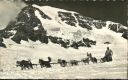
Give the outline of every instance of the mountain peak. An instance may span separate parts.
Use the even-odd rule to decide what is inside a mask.
[[[114,22],[98,20],[88,17],[86,17],[78,13],[73,11],[69,11],[62,9],[56,8],[49,6],[40,6],[42,7],[35,5],[29,5],[25,7],[21,10],[21,11],[17,16],[15,21],[11,21],[6,28],[0,31],[1,35],[0,33],[1,43],[3,42],[3,38],[10,38],[15,42],[20,44],[22,39],[23,40],[27,41],[29,40],[36,41],[38,40],[43,43],[48,43],[50,39],[50,41],[56,44],[58,44],[65,48],[70,47],[78,48],[80,46],[86,46],[91,47],[91,45],[95,45],[96,43],[94,34],[93,29],[101,29],[105,27],[112,31],[124,33],[123,34],[122,36],[127,39],[127,34],[126,36],[127,31],[126,27],[119,27],[122,26],[122,25],[114,23]],[[92,40],[93,39],[95,40]]]

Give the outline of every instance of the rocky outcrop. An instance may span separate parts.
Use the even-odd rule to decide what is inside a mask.
[[[72,16],[72,13],[67,12],[63,12],[59,11],[58,14],[59,17],[61,17],[61,20],[65,22],[67,24],[72,26],[76,26],[76,22],[75,17]]]

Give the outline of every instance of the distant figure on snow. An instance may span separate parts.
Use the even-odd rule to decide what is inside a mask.
[[[107,61],[108,62],[114,60],[112,59],[113,51],[111,49],[110,50],[108,46],[107,49],[108,50],[106,50],[104,58],[102,58],[100,59],[104,62]]]

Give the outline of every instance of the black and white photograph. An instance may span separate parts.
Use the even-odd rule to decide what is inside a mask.
[[[128,79],[128,19],[128,0],[0,0],[0,79]]]

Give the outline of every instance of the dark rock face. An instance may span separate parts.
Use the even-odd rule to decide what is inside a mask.
[[[83,16],[83,15],[76,13],[73,14],[77,17],[75,18],[77,18],[81,20],[91,21],[95,20],[92,18]]]
[[[52,42],[56,44],[62,45],[60,46],[66,48],[72,47],[76,49],[78,49],[80,47],[91,47],[91,45],[96,45],[96,41],[90,40],[88,38],[84,39],[83,37],[83,40],[77,42],[75,41],[71,41],[67,39],[65,39],[65,40],[59,37],[56,37],[48,36],[48,39]]]
[[[70,46],[76,49],[78,49],[80,47],[91,47],[91,45],[96,45],[96,41],[90,40],[87,38],[85,39],[84,37],[82,40],[77,42],[73,41],[73,42]]]
[[[3,38],[8,38],[14,34],[10,32],[5,30],[0,30],[0,37]]]
[[[0,43],[0,47],[6,48],[6,45],[4,43]]]
[[[17,23],[16,23],[17,25],[15,26],[20,26],[16,29],[17,31],[17,32],[12,39],[14,41],[18,43],[22,40],[28,41],[28,39],[32,40],[33,41],[40,40],[41,42],[45,42],[42,40],[44,35],[45,36],[46,36],[46,32],[43,27],[39,19],[35,16],[35,12],[36,10],[39,11],[40,15],[41,13],[42,18],[47,19],[52,19],[50,18],[38,9],[34,7],[30,6],[27,7],[23,8],[23,9],[19,14],[17,18]],[[33,29],[36,28],[37,28],[37,30]]]
[[[93,30],[92,29],[91,25],[93,24],[88,21],[93,21],[93,19],[88,17],[85,17],[79,14],[75,13],[63,12],[59,11],[58,14],[58,15],[61,19],[63,21],[67,24],[72,26],[76,26],[76,22],[77,23],[79,23],[77,24],[83,28],[85,28],[89,30]],[[73,15],[74,15],[74,16],[73,17]],[[75,19],[75,17],[76,17],[76,18]],[[79,22],[77,22],[77,21],[78,21]]]
[[[106,26],[106,23],[104,22],[93,22],[93,23],[97,29],[103,29],[101,28]]]
[[[39,11],[40,15],[41,13],[42,18],[51,20],[52,19],[43,13],[43,12],[36,8],[30,5],[26,7],[22,9],[22,10],[18,15],[15,21],[11,21],[5,29],[3,30],[2,31],[3,35],[2,33],[2,37],[7,38],[8,38],[13,35],[13,37],[11,39],[17,43],[21,44],[20,43],[20,41],[23,40],[28,41],[29,38],[31,40],[34,41],[38,40],[42,42],[46,42],[47,43],[44,39],[44,36],[46,36],[46,32],[43,27],[39,19],[36,17],[35,12],[36,10]],[[14,34],[8,31],[12,31],[10,30],[14,30],[17,32]],[[37,28],[36,30],[33,28]]]
[[[70,43],[70,41],[66,39],[65,40],[61,39],[63,38],[57,37],[48,36],[48,37],[50,40],[52,42],[56,44],[58,44],[62,46],[60,47],[68,48]]]
[[[124,31],[124,33],[122,35],[122,37],[128,40],[128,30]]]
[[[65,22],[67,24],[73,26],[75,26],[76,20],[74,19],[76,18],[72,16],[72,13],[64,12],[59,11],[58,14],[59,17],[61,17],[61,20]]]
[[[93,18],[83,16],[79,14],[74,13],[74,14],[76,17],[78,21],[79,26],[81,26],[83,28],[87,28],[88,30],[92,30],[92,27],[90,26],[94,25],[97,29],[103,29],[101,28],[106,26],[106,22],[104,21],[98,20],[95,22]]]
[[[110,24],[109,27],[109,29],[114,31],[117,32],[118,32],[118,27],[120,27],[116,24]]]
[[[127,31],[127,30],[121,27],[121,24],[110,24],[109,27],[109,29],[116,32],[123,33]]]
[[[92,26],[91,28],[89,21],[90,21],[94,20],[91,18],[85,17],[79,14],[74,13],[74,14],[78,21],[79,26],[81,26],[83,28],[87,28],[88,30],[92,30]]]
[[[110,24],[109,27],[110,30],[120,33],[124,33],[122,35],[122,37],[128,40],[128,29],[123,28],[122,29],[121,24]]]
[[[6,48],[6,46],[3,42],[3,40],[0,36],[0,47],[2,47]]]

